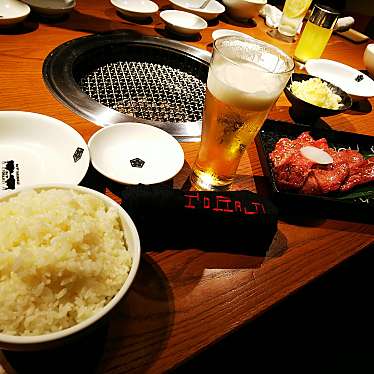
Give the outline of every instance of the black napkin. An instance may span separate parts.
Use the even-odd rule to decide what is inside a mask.
[[[268,248],[277,230],[277,219],[278,213],[276,207],[269,201],[260,197],[256,194],[246,190],[222,192],[184,191],[160,187],[138,185],[125,188],[122,192],[122,206],[132,218],[139,232],[142,248],[154,250],[169,248],[197,248],[217,250],[239,251],[254,255],[263,254]]]

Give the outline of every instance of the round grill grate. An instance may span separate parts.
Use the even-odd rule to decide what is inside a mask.
[[[175,137],[180,141],[199,141],[201,134],[201,127],[207,77],[211,55],[207,51],[176,41],[158,37],[144,36],[128,30],[119,30],[105,33],[90,35],[68,41],[50,52],[43,64],[43,78],[50,91],[64,104],[76,113],[101,126],[127,122],[142,122],[162,129]]]
[[[84,75],[79,82],[80,88],[92,99],[103,105],[127,115],[152,121],[165,122],[193,122],[201,120],[204,103],[205,85],[201,80],[192,75],[173,67],[150,62],[138,61],[117,61],[102,66]]]

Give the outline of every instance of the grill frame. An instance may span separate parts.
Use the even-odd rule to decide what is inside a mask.
[[[128,48],[140,48],[174,57],[177,64],[181,61],[187,61],[196,71],[190,73],[205,83],[208,71],[211,53],[180,42],[158,37],[144,36],[133,32],[120,30],[112,32],[91,35],[71,40],[54,49],[46,58],[43,65],[43,79],[50,92],[62,103],[74,112],[100,126],[104,126],[122,122],[139,122],[146,123],[165,130],[180,141],[198,141],[201,134],[201,120],[182,122],[163,122],[148,120],[124,114],[108,107],[90,98],[81,88],[78,82],[83,75],[85,71],[91,71],[101,65],[116,62]]]

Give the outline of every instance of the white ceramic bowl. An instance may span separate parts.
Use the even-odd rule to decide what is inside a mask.
[[[206,21],[202,18],[194,14],[187,12],[176,10],[165,10],[160,13],[161,20],[163,20],[167,28],[173,32],[184,35],[194,35],[204,30],[208,26]]]
[[[213,30],[212,36],[213,40],[226,36],[239,36],[250,39],[255,39],[247,34],[235,30],[225,29],[219,29],[214,31]]]
[[[253,18],[259,15],[259,13],[262,8],[267,2],[267,0],[222,0],[223,4],[225,5],[228,12],[230,16],[236,19],[245,20]]]
[[[306,62],[305,68],[310,75],[317,76],[339,87],[351,96],[353,100],[358,100],[374,96],[374,81],[369,77],[360,71],[349,66],[336,61],[324,59],[311,59]]]
[[[368,44],[365,50],[363,58],[364,63],[366,68],[371,76],[374,78],[374,43],[370,43],[372,44]]]
[[[201,9],[197,7],[203,3],[203,0],[170,0],[172,7],[177,10],[186,11],[194,14],[201,17],[206,20],[209,21],[215,18],[221,14],[224,13],[225,9],[224,5],[215,0],[211,0],[205,7]]]
[[[0,176],[0,194],[7,190],[12,190],[20,187],[46,183],[60,183],[77,184],[81,182],[89,167],[89,151],[86,143],[80,134],[70,126],[63,122],[51,117],[36,113],[16,111],[0,111]]]
[[[171,179],[180,171],[184,163],[184,153],[182,148],[175,138],[166,132],[153,126],[141,123],[120,123],[103,128],[95,133],[90,139],[88,143],[91,156],[92,164],[100,173],[113,180],[120,183],[136,185],[141,183],[146,185],[158,183]]]
[[[14,25],[23,21],[27,17],[30,12],[30,8],[28,5],[21,2],[17,0],[0,0],[0,27],[6,27]]]
[[[153,15],[158,11],[159,7],[155,2],[148,0],[111,0],[111,4],[121,13],[128,17],[142,19],[149,17]]]
[[[76,0],[21,0],[30,6],[33,11],[45,17],[58,17],[63,16],[71,12],[75,8],[76,4]]]
[[[27,187],[0,197],[0,202],[5,201],[22,191],[30,189],[44,190],[52,188],[66,189],[70,189],[95,196],[102,200],[107,206],[116,208],[122,223],[122,227],[125,237],[128,250],[132,257],[132,265],[127,278],[118,292],[101,310],[91,317],[69,328],[56,332],[35,336],[16,336],[0,333],[0,348],[12,350],[34,350],[43,349],[63,343],[66,339],[71,338],[83,330],[92,326],[96,322],[106,316],[111,309],[121,300],[128,290],[134,279],[138,269],[141,255],[140,242],[137,230],[132,220],[122,207],[109,197],[103,194],[91,189],[79,186],[60,184],[39,185],[32,187]]]

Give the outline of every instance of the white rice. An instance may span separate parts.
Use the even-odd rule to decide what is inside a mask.
[[[38,192],[31,190],[23,192],[8,200],[0,203],[0,333],[15,335],[39,335],[64,329],[83,321],[97,312],[109,302],[122,286],[130,270],[132,259],[127,249],[118,213],[115,208],[109,207],[97,197],[73,190],[59,189],[51,189]]]

